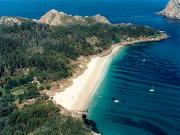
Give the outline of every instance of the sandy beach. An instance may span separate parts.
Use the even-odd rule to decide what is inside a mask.
[[[92,57],[90,61],[87,66],[87,68],[82,74],[77,77],[73,79],[73,84],[70,86],[66,88],[61,92],[56,93],[54,97],[53,96],[53,100],[56,104],[61,105],[61,106],[69,111],[74,112],[82,112],[86,110],[89,103],[96,89],[95,89],[97,85],[100,81],[102,74],[105,70],[105,69],[113,55],[117,53],[122,47],[128,45],[143,42],[150,42],[159,41],[167,38],[167,35],[163,35],[157,38],[147,38],[137,39],[130,41],[125,41],[118,44],[114,45],[108,50],[98,56]]]
[[[64,91],[55,94],[55,95],[53,98],[53,99],[56,103],[56,104],[60,105],[69,111],[81,112],[85,111],[87,106],[90,101],[91,98],[95,92],[95,89],[97,85],[101,78],[104,69],[112,57],[122,46],[116,46],[118,47],[114,47],[112,51],[109,55],[103,56],[104,57],[98,56],[92,57],[90,61],[87,66],[87,69],[79,76],[73,79],[73,84],[65,89]]]

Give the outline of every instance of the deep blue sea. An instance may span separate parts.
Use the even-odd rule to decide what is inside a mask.
[[[38,19],[42,15],[49,10],[53,8],[73,15],[93,15],[99,13],[105,16],[113,23],[129,22],[131,23],[150,26],[167,32],[166,33],[171,37],[166,40],[160,42],[148,43],[143,43],[123,48],[115,55],[105,71],[103,76],[100,82],[89,106],[88,118],[95,120],[100,131],[105,135],[180,135],[180,21],[167,19],[154,13],[161,10],[166,6],[167,0],[0,0],[0,16],[19,16]],[[114,103],[112,98],[119,100],[119,103]],[[153,88],[154,92],[148,91]],[[146,61],[142,62],[144,58]]]

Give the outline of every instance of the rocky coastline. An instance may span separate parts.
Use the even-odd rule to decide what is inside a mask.
[[[164,10],[162,10],[159,14],[165,17],[172,19],[180,19],[180,0],[169,0],[169,1]]]

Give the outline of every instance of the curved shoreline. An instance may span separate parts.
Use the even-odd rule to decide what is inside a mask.
[[[87,69],[80,75],[73,79],[73,84],[70,86],[64,89],[64,91],[56,93],[54,97],[53,96],[53,101],[55,101],[55,103],[61,106],[67,110],[71,112],[77,113],[81,114],[85,112],[90,101],[96,90],[97,85],[101,78],[102,74],[104,71],[104,69],[109,61],[112,57],[112,56],[116,54],[122,46],[130,45],[138,43],[147,42],[154,42],[162,40],[167,38],[168,37],[166,34],[162,34],[162,35],[156,38],[146,38],[132,39],[129,41],[124,41],[120,43],[114,45],[109,49],[95,57],[92,57],[90,61],[87,65]]]
[[[69,111],[74,112],[80,113],[85,111],[88,104],[95,91],[98,81],[100,81],[101,76],[104,69],[109,61],[109,59],[122,47],[120,46],[117,47],[113,49],[113,51],[114,52],[109,55],[107,55],[102,57],[100,56],[92,57],[90,61],[87,65],[87,69],[80,75],[77,77],[73,79],[73,84],[65,89],[64,91],[57,93],[56,94],[53,99],[54,100],[56,104],[60,105]]]

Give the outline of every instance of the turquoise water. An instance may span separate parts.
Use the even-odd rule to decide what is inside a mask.
[[[105,135],[180,135],[180,58],[180,21],[168,20],[153,13],[159,11],[164,5],[164,1],[150,1],[142,0],[140,1],[132,2],[118,1],[114,7],[122,5],[120,9],[115,11],[118,12],[112,20],[119,22],[116,20],[135,23],[151,26],[167,32],[171,37],[165,41],[153,43],[143,43],[133,46],[125,47],[124,52],[116,55],[111,62],[108,71],[97,89],[97,92],[94,96],[89,107],[89,118],[95,120],[101,132]],[[120,103],[114,103],[112,98],[117,98]],[[154,92],[149,91],[153,86]],[[145,58],[145,62],[141,61]]]
[[[151,43],[142,43],[137,45],[126,47],[114,56],[107,69],[97,90],[97,93],[95,94],[89,107],[89,112],[88,117],[96,121],[99,129],[104,135],[180,135],[180,21],[166,19],[155,14],[155,12],[160,11],[166,4],[168,0],[25,0],[0,0],[0,16],[6,15],[13,16],[19,16],[38,19],[44,13],[53,8],[74,15],[93,15],[99,13],[107,17],[112,23],[129,22],[137,24],[146,25],[166,31],[170,38],[161,42]],[[116,98],[121,102],[117,103],[113,103],[112,98]],[[148,92],[153,87],[155,92]],[[145,62],[141,61],[145,58]]]

